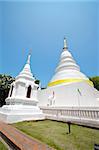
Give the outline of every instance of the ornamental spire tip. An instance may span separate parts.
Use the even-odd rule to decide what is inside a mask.
[[[64,48],[62,49],[68,49],[67,44],[66,38],[64,36]]]
[[[28,55],[27,64],[30,64],[30,59],[31,55],[30,54]]]
[[[28,55],[27,64],[31,64],[30,63],[31,51],[33,50],[30,50]]]

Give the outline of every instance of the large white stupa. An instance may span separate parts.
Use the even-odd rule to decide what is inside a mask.
[[[47,89],[39,91],[38,97],[40,102],[39,105],[41,106],[60,107],[99,107],[99,92],[93,87],[93,83],[81,72],[80,73],[80,68],[76,63],[68,49],[66,40],[64,37],[64,46],[61,55],[59,63],[55,71],[55,73],[48,85]]]
[[[32,74],[31,72],[30,65],[30,59],[31,55],[29,54],[27,61],[23,69],[17,77],[16,76],[15,82],[12,83],[11,86],[8,97],[6,100],[6,105],[5,105],[1,108],[0,109],[0,120],[5,121],[3,122],[11,123],[20,121],[29,120],[40,120],[44,119],[44,116],[42,112],[37,105],[38,104],[37,93],[39,89],[40,88],[38,84],[35,84],[35,79]]]
[[[84,81],[92,85],[91,81],[89,81],[89,80],[81,71],[80,73],[80,68],[76,63],[71,54],[68,50],[67,43],[66,44],[66,40],[64,37],[64,46],[63,51],[60,58],[60,61],[55,71],[55,75],[52,78],[49,84],[47,85],[50,87],[56,85],[60,85],[61,83],[61,85],[65,83],[67,84],[73,82],[71,83],[75,82],[79,82],[83,80]]]

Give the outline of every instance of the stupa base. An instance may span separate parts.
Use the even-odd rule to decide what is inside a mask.
[[[33,106],[17,105],[5,105],[1,108],[0,109],[0,121],[7,123],[14,123],[23,121],[36,120],[44,120],[45,118],[44,114],[42,112],[38,106]]]

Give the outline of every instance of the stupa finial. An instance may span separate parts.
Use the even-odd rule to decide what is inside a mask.
[[[30,60],[31,54],[32,49],[31,51],[30,49],[27,61],[27,64],[30,64]]]
[[[30,64],[30,59],[31,55],[30,54],[28,55],[27,64]]]
[[[68,49],[67,44],[66,38],[64,36],[64,48],[62,49]]]

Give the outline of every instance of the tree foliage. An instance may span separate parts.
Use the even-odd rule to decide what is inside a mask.
[[[40,84],[40,80],[36,79],[35,82],[35,83],[39,85]]]
[[[10,87],[11,83],[15,80],[14,78],[8,75],[4,75],[0,74],[0,107],[5,104],[5,99],[7,98]]]
[[[95,88],[98,90],[99,90],[99,76],[97,76],[95,77],[88,78],[93,82]]]

